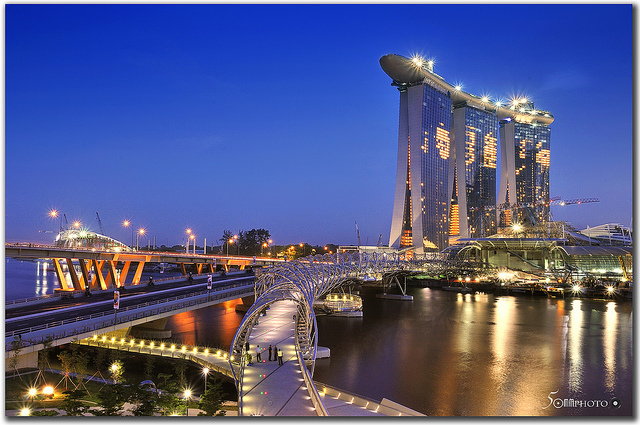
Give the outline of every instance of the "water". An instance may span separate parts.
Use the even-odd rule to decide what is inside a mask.
[[[489,294],[460,295],[435,289],[408,287],[414,301],[381,300],[375,297],[376,289],[363,287],[364,314],[362,318],[318,317],[318,344],[331,348],[331,358],[316,361],[315,380],[376,400],[387,398],[428,415],[439,416],[508,416],[632,415],[633,383],[632,302],[571,299],[554,299],[526,296],[496,296]],[[234,308],[238,300],[174,316],[167,322],[175,341],[228,349],[242,317]],[[6,297],[28,294],[40,293],[53,290],[55,277],[37,280],[35,266],[6,262]],[[620,408],[610,407],[614,399],[619,400]]]
[[[5,258],[5,300],[15,300],[53,294],[55,289],[61,288],[53,268],[53,262],[44,260],[19,260],[12,258]],[[178,276],[182,273],[175,271],[163,273],[153,271],[144,271],[141,276],[141,282],[146,282],[151,275],[155,280],[174,276]],[[134,270],[130,268],[127,278],[128,285],[133,277]],[[67,271],[66,278],[68,283],[71,284],[71,277]],[[103,272],[106,276],[106,267],[104,267]]]

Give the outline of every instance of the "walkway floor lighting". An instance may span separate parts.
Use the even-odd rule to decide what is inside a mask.
[[[22,408],[20,411],[19,417],[20,416],[30,416],[31,411],[30,410],[29,408]]]

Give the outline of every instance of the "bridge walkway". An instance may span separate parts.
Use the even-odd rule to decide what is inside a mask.
[[[242,383],[242,416],[256,415],[271,416],[317,416],[300,368],[305,366],[300,364],[295,346],[295,323],[292,316],[297,313],[296,303],[289,301],[280,301],[272,304],[266,315],[259,317],[259,323],[252,328],[249,340],[250,345],[249,352],[253,358],[253,364],[245,368]],[[352,398],[345,400],[321,392],[320,396],[329,415],[344,416],[386,416],[386,415],[349,402]],[[279,366],[277,361],[268,361],[268,345],[276,346],[283,351],[283,365]],[[265,350],[261,353],[262,363],[256,362],[256,349],[258,345]]]

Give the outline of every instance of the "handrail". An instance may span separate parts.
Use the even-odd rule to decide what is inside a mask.
[[[301,371],[310,397],[313,405],[318,416],[329,416],[329,415],[321,399],[320,395],[310,374],[307,368],[303,357],[301,351],[298,339],[298,328],[296,324],[295,329],[295,342],[296,352]]]

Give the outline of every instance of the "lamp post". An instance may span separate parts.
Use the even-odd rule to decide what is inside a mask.
[[[138,231],[136,238],[136,251],[138,250],[139,244],[139,236],[145,234],[145,230],[144,228],[140,228]]]
[[[238,235],[234,235],[233,238],[234,239],[237,246],[237,254],[239,257],[239,246]]]
[[[186,411],[188,417],[189,415],[189,403],[191,394],[191,390],[187,389],[184,391],[184,395],[186,402]]]
[[[229,244],[232,243],[233,243],[233,239],[229,239],[229,241],[228,239],[226,244],[227,252],[227,257],[229,254]]]
[[[204,390],[206,394],[207,388],[207,382],[208,374],[210,370],[208,367],[204,367],[202,371],[204,376]]]
[[[133,244],[133,227],[131,226],[131,222],[128,220],[124,220],[123,223],[122,223],[125,228],[131,228],[131,247]]]
[[[189,238],[193,241],[193,254],[195,255],[196,252],[195,251],[196,246],[195,239],[195,234],[191,234]]]
[[[53,219],[57,218],[59,215],[60,219],[60,231],[61,233],[63,229],[62,224],[62,217],[56,209],[53,209],[49,211],[48,215]]]
[[[186,250],[186,254],[190,253],[189,252],[189,243],[190,245],[189,237],[191,236],[192,230],[189,228],[186,229],[187,237]]]

